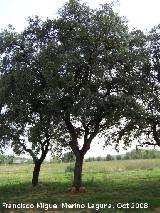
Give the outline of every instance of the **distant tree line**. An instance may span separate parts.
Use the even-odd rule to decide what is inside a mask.
[[[0,164],[13,164],[28,163],[33,163],[32,159],[29,159],[20,157],[16,157],[12,155],[0,155]]]
[[[160,151],[156,150],[147,150],[141,149],[137,150],[135,149],[129,152],[126,152],[126,154],[113,155],[107,154],[107,156],[105,157],[99,157],[101,156],[95,157],[90,157],[84,160],[87,162],[94,161],[106,161],[117,160],[121,160],[138,159],[149,159],[160,158]]]
[[[103,161],[120,160],[138,159],[149,159],[160,158],[160,151],[156,150],[148,150],[142,149],[136,150],[138,149],[133,149],[132,151],[128,152],[125,153],[127,154],[123,154],[115,155],[107,154],[106,157],[100,157],[102,156],[94,157],[89,157],[86,159],[85,160],[86,162],[97,161]],[[74,152],[68,152],[64,153],[61,159],[54,159],[50,162],[73,162],[75,161],[75,157],[73,153]]]

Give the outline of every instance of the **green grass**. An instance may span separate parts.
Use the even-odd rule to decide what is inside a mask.
[[[65,170],[69,164],[68,163],[58,164],[43,164],[40,175],[39,186],[34,188],[31,185],[33,165],[0,165],[0,206],[2,210],[2,203],[27,203],[34,204],[42,202],[42,203],[57,204],[61,207],[61,203],[77,203],[81,204],[84,203],[87,207],[87,203],[93,204],[100,203],[110,203],[115,206],[118,202],[124,204],[129,203],[131,208],[131,203],[148,203],[149,208],[145,209],[130,209],[102,209],[98,211],[94,209],[75,209],[75,212],[71,209],[59,209],[58,212],[66,212],[70,213],[74,212],[85,213],[92,213],[96,212],[100,213],[111,212],[121,213],[126,212],[130,213],[135,212],[151,212],[160,213],[160,159],[154,159],[152,160],[130,160],[102,162],[87,162],[84,164],[83,175],[83,185],[87,188],[87,192],[83,193],[71,193],[66,190],[72,185],[73,177],[73,173],[65,173]],[[6,212],[14,212],[18,213],[23,212],[44,212],[44,209],[35,209],[33,210],[17,210],[11,211],[7,210]],[[49,212],[55,212],[51,208]],[[2,212],[5,212],[4,208]]]

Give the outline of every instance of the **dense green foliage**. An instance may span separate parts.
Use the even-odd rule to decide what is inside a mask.
[[[21,33],[15,32],[12,28],[2,31],[0,35],[0,106],[1,110],[0,119],[0,129],[1,147],[8,143],[12,145],[16,153],[28,152],[32,157],[38,174],[40,170],[40,166],[47,154],[50,148],[55,145],[57,140],[60,147],[69,145],[76,157],[76,161],[74,175],[74,184],[78,190],[81,185],[81,175],[84,156],[90,148],[90,144],[97,135],[104,134],[106,130],[116,124],[118,125],[122,117],[132,114],[134,108],[134,116],[139,116],[140,112],[137,110],[138,104],[134,97],[135,93],[139,92],[139,85],[136,83],[141,80],[142,68],[146,62],[145,57],[146,52],[145,48],[146,40],[146,36],[139,30],[130,32],[124,19],[119,16],[114,11],[110,4],[103,5],[98,9],[93,10],[78,0],[71,0],[59,10],[57,19],[43,21],[38,17],[30,18],[28,22],[28,27]],[[83,139],[83,145],[80,149],[78,139]]]
[[[142,90],[133,96],[138,100],[139,106],[136,111],[133,108],[133,114],[139,112],[139,116],[127,116],[123,124],[122,123],[117,132],[115,131],[111,137],[113,139],[115,135],[115,142],[123,141],[124,145],[129,144],[129,145],[137,141],[139,146],[143,146],[145,145],[153,147],[160,146],[160,25],[152,28],[150,32],[148,32],[148,40],[146,48],[146,54],[145,58],[146,62],[144,67],[143,65],[142,73],[143,81],[140,81],[139,84]],[[145,82],[145,85],[140,83]]]

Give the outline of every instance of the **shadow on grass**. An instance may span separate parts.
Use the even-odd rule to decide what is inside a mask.
[[[86,209],[80,210],[76,209],[76,212],[83,213],[98,212],[96,213],[115,212],[120,212],[118,213],[127,212],[131,213],[134,212],[153,212],[160,207],[160,182],[156,180],[148,181],[139,181],[124,183],[126,182],[117,183],[113,181],[107,181],[109,182],[101,181],[96,181],[92,180],[85,181],[84,184],[87,188],[87,192],[79,193],[72,193],[67,190],[70,186],[70,182],[40,182],[37,187],[32,187],[31,183],[28,182],[16,184],[12,184],[4,185],[0,187],[0,206],[1,212],[8,212],[10,210],[4,211],[3,203],[14,204],[20,203],[37,205],[37,203],[57,204],[61,210],[62,203],[66,203],[75,204],[73,203],[84,204],[88,207],[88,202],[91,206],[94,203],[94,209]],[[103,209],[96,210],[95,207],[96,203],[103,204],[111,204],[116,207],[118,203],[124,204],[129,203],[129,207],[134,206],[132,210],[131,208],[127,209],[125,204],[122,209],[117,210],[113,209],[111,210],[107,208]],[[44,212],[44,208],[40,210],[28,211],[25,210],[13,211],[18,213],[23,212],[31,212],[29,213],[38,212]],[[65,209],[63,212],[67,211],[67,212],[71,213],[75,211]],[[148,208],[144,209],[144,203],[148,204]],[[59,213],[53,210],[49,212]],[[139,204],[142,205],[137,208]]]

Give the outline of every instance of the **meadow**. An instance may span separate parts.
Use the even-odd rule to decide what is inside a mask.
[[[73,176],[73,172],[67,172],[68,168],[72,168],[73,164],[71,163],[44,163],[42,166],[38,187],[32,187],[31,182],[33,166],[32,164],[11,165],[0,165],[0,212],[20,213],[30,212],[28,213],[38,212],[61,213],[65,212],[72,213],[102,213],[113,212],[118,213],[147,212],[160,213],[160,159],[146,159],[144,160],[130,160],[85,162],[83,169],[83,185],[87,188],[87,192],[75,193],[68,192],[68,188],[72,185]],[[11,204],[17,204],[21,203],[26,204],[32,204],[34,208],[26,209],[21,208],[19,209],[7,209],[3,207],[4,203]],[[65,208],[66,205],[75,203],[81,206],[83,208],[75,208],[71,209]],[[48,207],[44,204],[56,204],[59,208],[49,208],[45,211]],[[37,208],[37,203],[43,206]],[[100,206],[103,208],[98,208],[98,204],[103,204]],[[64,208],[61,207],[64,202]],[[115,208],[109,208],[110,205]],[[102,205],[104,204],[108,204],[108,206]]]

